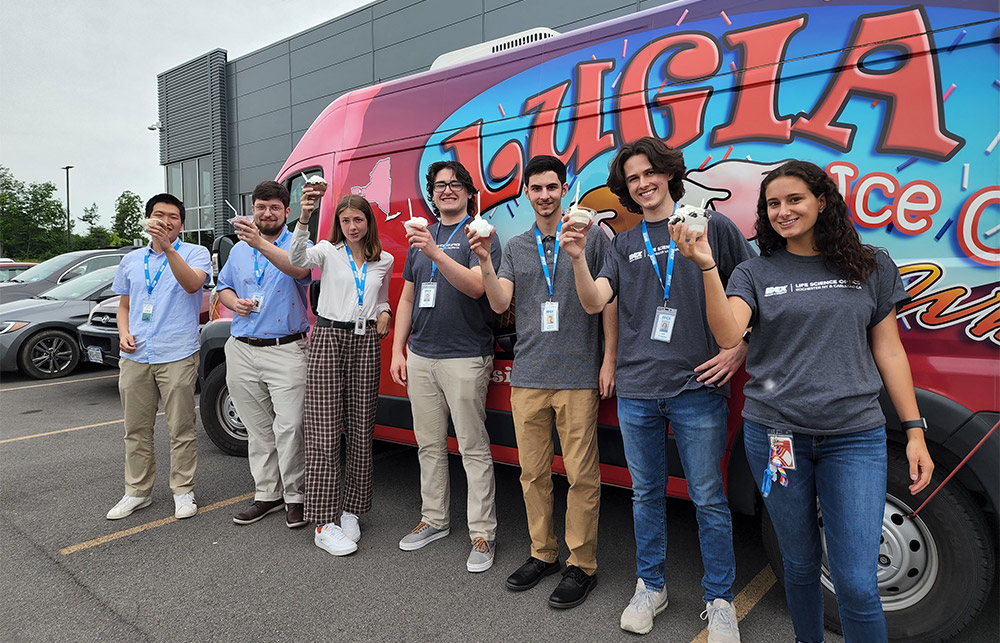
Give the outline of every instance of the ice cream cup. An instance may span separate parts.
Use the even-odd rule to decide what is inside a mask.
[[[403,221],[404,228],[406,229],[407,234],[412,233],[414,229],[418,229],[421,228],[426,229],[428,222],[426,218],[417,216],[407,219]]]
[[[324,178],[318,175],[314,175],[306,181],[306,185],[310,187],[314,190],[319,192],[320,195],[325,194],[327,187],[327,183]]]
[[[578,229],[583,229],[591,222],[596,211],[590,208],[577,205],[574,205],[564,213],[569,216],[570,222]]]
[[[494,229],[494,226],[482,218],[478,214],[469,225],[469,228],[480,237],[484,238],[489,236]]]

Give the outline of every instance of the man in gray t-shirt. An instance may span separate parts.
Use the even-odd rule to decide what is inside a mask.
[[[644,215],[641,224],[615,237],[596,281],[592,276],[583,247],[585,231],[564,231],[563,244],[572,261],[577,289],[585,311],[598,312],[617,296],[620,337],[617,362],[618,414],[626,458],[633,484],[633,509],[636,544],[637,583],[634,595],[620,617],[621,628],[641,634],[652,630],[654,616],[665,608],[666,506],[668,425],[672,432],[686,478],[689,494],[696,507],[704,572],[703,583],[710,643],[739,641],[732,587],[735,576],[731,521],[720,469],[726,441],[728,381],[746,356],[746,345],[720,351],[707,325],[703,280],[696,264],[677,253],[669,235],[669,220],[675,213],[676,201],[683,196],[684,157],[655,138],[647,137],[623,146],[610,165],[608,186],[628,210]],[[738,264],[754,254],[734,224],[719,213],[713,213],[708,235],[721,272],[726,278]]]
[[[495,486],[490,441],[485,426],[485,398],[493,363],[492,315],[484,292],[478,257],[470,251],[464,228],[471,214],[475,214],[474,198],[477,192],[468,170],[455,160],[432,163],[427,172],[427,195],[441,221],[433,226],[407,226],[407,238],[410,246],[403,272],[404,282],[397,309],[390,373],[395,383],[407,387],[420,466],[421,520],[398,544],[403,551],[413,551],[449,534],[450,497],[447,444],[448,418],[452,419],[468,482],[467,515],[472,548],[466,564],[469,572],[484,572],[493,565],[496,527]],[[499,247],[487,263],[500,265]]]
[[[577,296],[569,256],[559,249],[563,226],[561,202],[567,191],[566,166],[553,156],[536,156],[529,160],[524,172],[524,191],[536,215],[532,228],[508,240],[498,274],[486,259],[498,244],[470,230],[468,234],[472,251],[479,256],[485,292],[495,313],[506,312],[516,292],[515,321],[517,335],[511,377],[511,401],[531,547],[530,558],[507,579],[507,587],[515,592],[532,588],[544,577],[559,570],[559,547],[553,527],[553,486],[550,472],[554,453],[552,427],[555,422],[568,481],[565,541],[570,552],[564,577],[549,597],[549,606],[568,609],[584,602],[596,582],[596,554],[600,488],[600,477],[596,430],[599,397],[606,399],[613,395],[617,328],[616,312],[613,305],[603,310],[603,352],[601,348],[601,315],[585,313]],[[586,237],[585,253],[594,272],[600,269],[609,242],[606,235],[595,227]]]

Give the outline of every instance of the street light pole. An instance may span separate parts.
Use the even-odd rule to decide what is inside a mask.
[[[71,251],[71,239],[70,196],[69,192],[70,180],[70,170],[75,166],[68,165],[61,168],[65,170],[66,174],[66,212],[67,234],[67,251]]]

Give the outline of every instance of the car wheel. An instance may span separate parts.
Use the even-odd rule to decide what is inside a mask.
[[[248,452],[248,436],[246,428],[240,419],[231,400],[226,382],[226,368],[224,362],[212,370],[205,379],[201,392],[200,407],[202,423],[208,436],[215,445],[227,454],[246,457]]]
[[[78,364],[80,359],[80,349],[76,340],[67,332],[56,329],[47,329],[34,334],[25,341],[21,348],[19,356],[19,364],[23,372],[36,379],[51,379],[65,376],[72,372]]]
[[[908,463],[902,451],[890,446],[887,465],[887,492],[878,565],[878,584],[890,641],[941,641],[951,639],[979,614],[992,588],[995,565],[994,548],[982,513],[970,496],[955,480],[950,481],[915,518],[908,517],[945,478],[948,472],[936,470],[928,487],[916,496],[911,496],[907,487],[910,483]],[[842,631],[834,590],[825,554],[825,537],[821,532],[824,548],[821,582],[823,587],[825,626],[838,633]],[[783,579],[783,568],[775,532],[765,509],[762,515],[762,534],[767,555],[778,579]]]

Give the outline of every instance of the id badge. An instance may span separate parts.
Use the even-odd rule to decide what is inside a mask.
[[[541,304],[541,332],[554,332],[559,330],[559,317],[558,302],[550,301],[546,301]]]
[[[147,322],[151,321],[154,307],[152,302],[147,302],[143,304],[141,314],[141,320]]]
[[[670,308],[663,306],[659,306],[656,310],[651,336],[652,340],[670,343],[677,313],[676,309]]]
[[[354,334],[359,335],[364,335],[366,332],[366,327],[367,319],[363,315],[359,314],[355,320]]]
[[[253,294],[252,299],[254,303],[253,307],[250,312],[260,313],[261,309],[264,298],[264,294],[259,291]]]
[[[437,282],[425,282],[421,284],[418,305],[421,308],[434,308],[436,302]]]
[[[795,470],[795,465],[793,441],[793,436],[790,432],[769,431],[768,435],[770,446],[771,454],[779,459],[782,467],[788,470]]]

